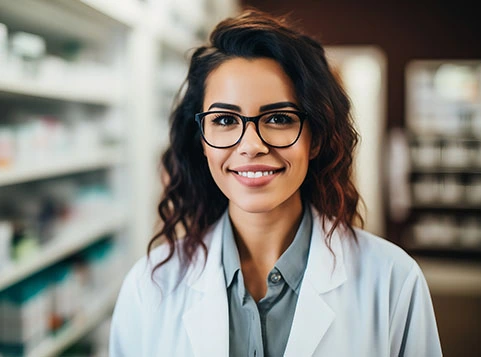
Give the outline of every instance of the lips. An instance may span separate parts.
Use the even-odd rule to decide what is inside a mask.
[[[271,166],[263,165],[249,165],[247,166],[237,167],[230,170],[234,175],[237,180],[242,184],[251,187],[264,186],[271,182],[284,168],[280,168]]]

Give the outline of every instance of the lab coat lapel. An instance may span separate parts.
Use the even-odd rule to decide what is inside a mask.
[[[323,294],[342,285],[346,279],[341,242],[337,231],[332,235],[331,247],[335,255],[335,261],[325,242],[325,234],[322,228],[320,218],[316,216],[315,210],[313,208],[313,230],[308,261],[295,312],[290,334],[284,355],[285,357],[312,356],[317,347],[335,319],[335,313],[323,298]],[[329,231],[330,223],[326,222],[325,230]]]
[[[222,223],[218,223],[213,232],[207,262],[203,270],[203,264],[196,264],[196,271],[192,273],[189,278],[189,284],[191,289],[195,290],[194,294],[199,294],[199,301],[194,303],[191,309],[186,312],[183,317],[183,321],[194,352],[194,356],[199,357],[223,357],[228,356],[229,346],[228,305],[224,274],[221,261]]]
[[[331,324],[335,317],[334,313],[328,305],[323,300],[316,289],[310,284],[305,284],[304,291],[300,294],[290,334],[284,356],[286,357],[311,356]]]

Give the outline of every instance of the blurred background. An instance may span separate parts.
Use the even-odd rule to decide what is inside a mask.
[[[280,15],[290,14],[297,24],[323,43],[330,63],[352,100],[354,117],[362,140],[357,152],[355,178],[366,203],[366,229],[400,245],[419,262],[430,286],[445,356],[481,356],[481,28],[479,15],[467,1],[441,2],[428,0],[397,2],[393,1],[301,0],[181,0],[0,0],[0,356],[107,356],[110,317],[122,278],[131,266],[144,253],[156,223],[156,205],[161,189],[157,162],[167,140],[167,118],[173,99],[186,75],[190,49],[204,42],[216,22],[249,6]]]

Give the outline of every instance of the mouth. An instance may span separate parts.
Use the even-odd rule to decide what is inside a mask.
[[[250,178],[258,178],[267,176],[271,176],[279,172],[283,171],[283,169],[277,169],[277,170],[257,171],[231,171],[238,175],[243,177]]]

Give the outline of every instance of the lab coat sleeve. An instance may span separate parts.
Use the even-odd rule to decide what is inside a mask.
[[[120,357],[143,356],[141,336],[143,332],[143,311],[142,307],[143,301],[141,293],[138,268],[138,264],[128,273],[124,280],[119,293],[113,313],[110,331],[109,352],[109,357]]]
[[[418,356],[433,357],[442,356],[441,347],[433,308],[430,293],[426,281],[422,272],[417,263],[415,262],[402,287],[396,304],[394,308],[390,326],[391,346],[391,356]]]

